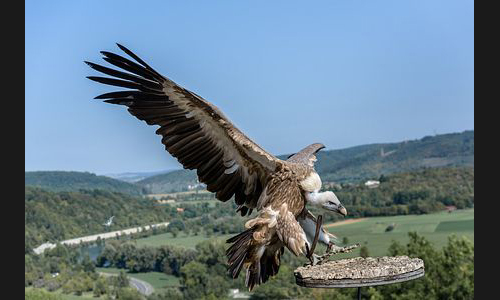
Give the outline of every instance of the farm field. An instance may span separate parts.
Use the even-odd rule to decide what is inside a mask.
[[[347,237],[350,244],[360,243],[362,246],[366,241],[370,256],[380,256],[387,255],[387,250],[394,239],[404,245],[409,241],[408,232],[415,231],[430,241],[435,247],[440,248],[447,244],[448,238],[452,233],[458,236],[465,236],[474,242],[474,209],[468,209],[466,210],[457,210],[450,213],[444,212],[422,215],[411,215],[387,217],[378,217],[368,218],[355,222],[328,228],[328,231],[336,235],[341,243],[343,237]],[[353,257],[359,255],[359,248],[351,253],[337,255],[336,258],[340,258]],[[385,232],[386,228],[391,224],[395,224],[395,228],[391,231]]]
[[[137,279],[142,280],[150,284],[155,290],[155,292],[161,292],[161,290],[170,287],[180,287],[179,278],[172,275],[168,275],[164,273],[158,272],[133,273],[127,272],[126,275]],[[104,273],[117,274],[124,269],[112,268],[96,268],[96,271]]]
[[[210,239],[216,239],[225,240],[236,234],[230,234],[213,237],[208,238],[204,234],[196,235],[189,235],[179,234],[175,239],[171,233],[164,233],[162,234],[155,235],[135,240],[137,246],[153,246],[155,247],[163,245],[169,245],[190,248],[194,249],[197,244],[203,241]]]
[[[370,256],[382,256],[387,254],[387,250],[394,239],[404,245],[409,241],[408,232],[415,231],[426,238],[437,247],[441,247],[447,244],[448,236],[455,234],[458,236],[465,236],[474,242],[474,209],[469,209],[465,210],[457,210],[450,213],[444,212],[422,215],[410,215],[386,217],[378,217],[358,219],[348,219],[338,224],[336,223],[326,224],[327,230],[336,235],[341,243],[343,237],[347,237],[350,244],[360,243],[362,246],[366,241]],[[225,240],[234,235],[231,234],[208,238],[202,234],[195,236],[189,236],[180,234],[175,238],[169,233],[165,233],[135,240],[138,246],[150,246],[171,245],[191,248],[195,248],[196,244],[209,239],[214,239]],[[335,257],[341,258],[350,257],[359,255],[359,248],[351,253],[341,254]],[[385,232],[386,228],[391,224],[395,224],[395,228],[389,232]],[[323,251],[325,248],[318,244],[319,251]]]

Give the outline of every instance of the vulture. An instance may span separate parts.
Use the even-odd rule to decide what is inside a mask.
[[[232,244],[227,250],[228,271],[232,278],[237,278],[243,267],[246,271],[246,286],[251,290],[278,273],[281,256],[286,248],[296,256],[304,255],[311,259],[316,241],[323,243],[330,249],[332,235],[328,233],[306,207],[306,203],[345,216],[348,212],[332,191],[320,192],[322,182],[314,167],[317,152],[325,147],[322,143],[311,144],[285,160],[277,158],[252,141],[242,132],[214,105],[193,92],[186,89],[159,73],[126,47],[116,44],[130,59],[111,52],[101,51],[104,60],[117,68],[112,68],[85,61],[92,69],[105,74],[110,77],[88,76],[90,80],[124,89],[103,94],[94,98],[109,103],[126,106],[130,114],[150,125],[160,126],[155,132],[162,137],[161,141],[167,151],[179,161],[185,169],[196,170],[199,181],[206,184],[208,191],[215,193],[217,199],[224,202],[234,198],[240,216],[250,215],[254,209],[258,214],[245,223],[246,230],[226,241]]]

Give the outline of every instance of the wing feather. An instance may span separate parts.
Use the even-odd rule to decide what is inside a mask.
[[[309,166],[314,167],[314,164],[316,160],[316,153],[325,147],[323,144],[319,143],[315,143],[306,147],[300,151],[290,156],[287,160],[287,162],[298,163],[309,165]]]
[[[217,107],[158,73],[135,54],[118,43],[119,48],[132,58],[135,62],[122,56],[106,51],[101,51],[104,60],[122,70],[117,70],[90,62],[86,62],[91,68],[112,77],[88,76],[90,80],[109,85],[132,89],[105,93],[94,98],[110,103],[128,106],[129,113],[148,124],[161,126],[155,133],[162,136],[162,142],[169,153],[175,157],[186,169],[196,169],[200,182],[207,184],[208,190],[216,193],[217,200],[226,201],[236,194],[235,201],[239,205],[242,215],[257,206],[257,201],[268,177],[282,161],[265,151],[247,137],[230,122]]]

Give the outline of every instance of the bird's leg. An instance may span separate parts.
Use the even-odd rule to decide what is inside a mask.
[[[315,234],[314,239],[312,243],[311,247],[308,252],[307,256],[308,258],[311,257],[314,252],[315,248],[319,238],[319,232],[321,227],[322,221],[322,215],[319,215],[317,219],[316,226]]]
[[[318,262],[319,256],[314,254],[314,251],[319,238],[319,233],[322,223],[322,215],[319,215],[317,219],[314,239],[310,249],[306,243],[307,252],[308,252],[306,256],[310,261],[311,265],[315,266]]]
[[[309,259],[312,266],[314,266],[321,262],[322,261],[321,256],[318,255],[313,253]]]

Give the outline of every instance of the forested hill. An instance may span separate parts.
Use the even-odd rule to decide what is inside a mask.
[[[442,167],[457,166],[474,167],[474,130],[460,133],[445,134],[425,137],[417,140],[412,140],[396,143],[386,143],[365,145],[336,150],[319,151],[315,167],[324,182],[332,181],[337,182],[355,182],[370,178],[377,178],[382,174],[386,175],[414,170],[424,167]],[[177,170],[168,173],[149,177],[136,183],[150,193],[166,193],[174,191],[186,190],[188,185],[196,183],[196,172],[188,170]],[[282,155],[278,158],[285,159],[290,155]]]
[[[40,188],[25,186],[25,242],[32,248],[48,241],[59,241],[76,237],[104,232],[108,230],[116,230],[168,221],[168,217],[164,209],[158,206],[154,206],[152,201],[139,197],[99,190],[91,190],[54,192]],[[111,227],[102,226],[111,216],[115,216]]]
[[[193,185],[197,183],[196,171],[188,170],[176,170],[167,173],[153,176],[146,178],[135,183],[148,193],[155,194],[159,194],[166,193],[184,191],[188,189],[188,185]]]
[[[81,189],[91,190],[96,189],[100,189],[114,192],[118,192],[133,195],[142,195],[142,188],[133,184],[114,179],[104,176],[98,176],[92,173],[84,172],[51,171],[36,171],[34,172],[25,172],[25,186],[31,186],[40,187],[54,191],[77,191]]]
[[[318,160],[315,167],[323,181],[350,182],[370,178],[378,177],[383,174],[390,174],[404,172],[426,167],[432,168],[437,167],[460,166],[474,167],[474,130],[456,133],[428,136],[421,139],[405,141],[397,143],[373,144],[354,147],[338,150],[320,151],[317,156]]]
[[[426,168],[420,170],[381,176],[378,188],[370,188],[362,184],[346,184],[328,187],[334,190],[337,196],[348,209],[350,217],[361,217],[395,215],[418,214],[430,213],[442,210],[447,206],[454,206],[461,209],[474,207],[474,169],[470,167],[446,167],[442,168]]]

